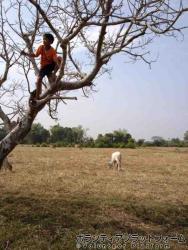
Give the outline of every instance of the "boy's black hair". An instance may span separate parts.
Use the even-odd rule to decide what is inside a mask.
[[[47,38],[50,42],[52,44],[54,41],[54,36],[52,34],[48,33],[44,33],[43,37]]]

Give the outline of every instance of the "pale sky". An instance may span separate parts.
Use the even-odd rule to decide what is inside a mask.
[[[109,65],[113,67],[110,78],[106,75],[97,80],[97,92],[88,98],[81,96],[76,92],[70,93],[70,96],[77,96],[79,101],[69,101],[67,105],[62,105],[59,109],[59,122],[61,126],[74,127],[80,125],[89,129],[87,134],[95,138],[100,133],[104,134],[119,129],[125,129],[136,139],[143,138],[149,140],[153,136],[163,136],[165,139],[178,137],[183,138],[184,131],[188,130],[188,35],[188,29],[185,33],[184,41],[177,41],[176,39],[164,37],[159,38],[151,45],[151,52],[152,58],[156,58],[159,54],[157,62],[153,63],[151,69],[144,62],[130,63],[125,63],[127,58],[117,55]],[[42,111],[37,117],[37,121],[41,123],[46,128],[58,124],[47,117],[46,112]]]

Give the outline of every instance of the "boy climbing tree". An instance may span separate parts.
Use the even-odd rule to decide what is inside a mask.
[[[51,45],[54,41],[54,37],[53,35],[49,33],[45,33],[43,36],[43,44],[39,46],[36,52],[31,54],[24,51],[21,52],[22,55],[30,57],[38,57],[39,55],[41,56],[40,63],[40,68],[36,83],[36,90],[32,92],[32,96],[33,98],[31,99],[30,100],[32,105],[36,105],[36,101],[32,99],[34,98],[39,99],[40,99],[40,95],[42,90],[42,81],[45,76],[47,76],[49,79],[51,75],[52,77],[52,72],[57,69],[60,65],[60,59],[57,55],[56,51],[55,50]]]

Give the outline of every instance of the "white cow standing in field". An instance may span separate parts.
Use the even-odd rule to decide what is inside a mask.
[[[116,166],[119,172],[121,169],[121,157],[122,159],[121,154],[120,152],[115,152],[113,153],[112,153],[111,157],[111,161],[109,163],[109,167],[115,167]]]

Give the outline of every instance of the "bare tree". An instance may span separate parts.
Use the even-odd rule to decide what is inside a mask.
[[[66,99],[77,99],[74,97],[66,96],[73,90],[81,88],[86,96],[89,90],[92,90],[97,77],[108,71],[107,64],[115,54],[122,53],[133,60],[142,60],[150,65],[151,62],[149,57],[148,44],[154,41],[155,37],[164,35],[176,37],[184,28],[179,21],[180,17],[188,12],[188,5],[186,0],[115,0],[67,0],[63,1],[57,0],[1,0],[0,7],[1,14],[0,19],[0,61],[2,74],[0,78],[1,96],[1,107],[0,118],[5,122],[13,119],[19,117],[17,124],[12,128],[10,128],[8,134],[0,143],[0,163],[23,139],[28,133],[37,114],[47,105],[49,108],[49,114],[53,119],[57,114],[57,106]],[[59,69],[54,77],[43,82],[43,90],[39,100],[35,106],[31,106],[28,101],[34,81],[34,74],[38,74],[38,62],[34,59],[29,60],[20,56],[20,51],[24,49],[29,53],[33,53],[34,47],[40,42],[42,33],[47,31],[50,32],[56,37],[56,50],[63,59]]]

